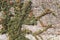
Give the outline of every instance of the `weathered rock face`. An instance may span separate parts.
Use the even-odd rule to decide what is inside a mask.
[[[45,10],[45,9],[49,9],[53,11],[53,13],[46,15],[39,20],[42,20],[44,24],[45,25],[52,24],[53,26],[53,28],[49,28],[48,30],[41,34],[40,35],[42,36],[43,40],[60,40],[60,0],[32,0],[32,7],[33,13],[35,16],[36,17],[41,15]],[[41,25],[38,21],[36,27],[34,25],[32,29],[32,25],[31,27],[27,25],[24,26],[25,27],[26,26],[27,28],[25,29],[29,29],[32,30],[32,32],[37,31],[35,30],[39,31],[36,29],[40,28],[41,31],[44,27],[41,27]],[[31,35],[28,35],[27,36],[29,39],[34,40],[36,39],[32,38]],[[54,13],[56,16],[56,17],[52,14]],[[30,36],[30,38],[28,37],[28,36]],[[39,40],[41,40],[40,38]],[[27,26],[28,26],[29,27],[27,27]],[[33,31],[33,30],[34,30],[35,31]]]
[[[56,37],[54,39],[50,39],[50,40],[60,40],[58,35],[60,35],[60,0],[32,0],[33,4],[32,5],[33,12],[36,17],[40,15],[45,11],[45,9],[49,9],[52,10],[54,14],[55,13],[56,17],[52,15],[52,13],[45,16],[40,19],[43,21],[44,24],[46,25],[48,25],[48,24],[53,24],[53,26],[54,28],[51,28],[49,29],[40,35],[46,40],[48,39],[48,36],[49,36],[49,38],[51,38],[53,36],[53,37]],[[45,37],[46,35],[47,37]],[[38,23],[39,24],[39,23]],[[55,36],[54,36],[55,35]],[[56,36],[57,35],[57,36]],[[56,39],[55,39],[56,38]]]
[[[57,31],[60,31],[59,29],[60,29],[59,25],[60,27],[60,0],[32,0],[33,4],[32,5],[33,12],[35,16],[38,16],[42,14],[45,10],[45,9],[49,9],[53,11],[54,14],[55,12],[56,17],[52,15],[52,13],[44,16],[44,17],[41,18],[41,19],[45,25],[49,24],[53,24],[53,26],[57,26],[55,28],[51,30],[52,29],[50,29],[53,33],[53,34],[57,33]],[[54,29],[54,33],[53,31]],[[59,33],[60,32],[58,32],[58,33]]]
[[[49,9],[52,10],[54,14],[55,13],[56,14],[56,17],[52,15],[52,13],[51,14],[46,15],[40,19],[41,19],[45,25],[48,25],[48,24],[53,24],[53,28],[51,28],[44,32],[44,33],[40,34],[43,37],[44,40],[50,39],[50,40],[60,40],[60,0],[32,0],[32,9],[33,9],[33,13],[34,13],[34,15],[37,17],[37,16],[40,16],[45,11],[45,9]],[[23,26],[27,29],[32,30],[33,33],[35,31],[39,29],[43,29],[43,27],[41,27],[40,23],[38,22],[36,26],[33,26],[33,27],[30,25],[29,27],[28,25]],[[30,34],[25,37],[28,37],[29,39],[31,39],[31,40],[35,40],[35,38],[32,37],[32,35],[31,35]],[[0,38],[1,40],[4,40],[2,38]],[[28,26],[28,27],[27,27]],[[38,26],[38,27],[37,26]],[[27,28],[26,28],[27,27]],[[30,37],[30,38],[29,37]],[[4,38],[5,39],[5,38]],[[40,39],[39,40],[40,40]]]

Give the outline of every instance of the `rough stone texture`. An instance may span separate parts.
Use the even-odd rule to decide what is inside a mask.
[[[48,25],[48,24],[53,24],[53,28],[50,28],[46,31],[44,33],[40,34],[43,37],[44,40],[60,40],[60,0],[32,0],[33,4],[32,5],[33,12],[36,17],[38,16],[41,14],[45,11],[45,9],[49,9],[52,10],[56,14],[56,17],[52,15],[52,13],[45,16],[43,17],[41,19],[45,25]],[[42,28],[38,20],[37,25],[33,26],[32,25],[23,25],[23,28],[25,28],[31,30],[32,32],[38,31],[38,30],[42,30],[43,29],[43,27]],[[30,33],[29,35],[26,35],[27,38],[29,38],[30,40],[36,40]],[[1,38],[2,36],[0,38],[0,40],[3,40],[3,38]],[[41,40],[40,38],[39,40]],[[56,18],[57,17],[57,18]]]
[[[35,16],[38,16],[44,12],[45,9],[49,9],[52,10],[56,14],[56,17],[53,16],[52,13],[51,14],[49,14],[41,18],[42,21],[44,22],[44,24],[48,25],[47,24],[52,24],[57,27],[55,29],[57,29],[60,28],[59,26],[60,26],[60,0],[32,0],[33,4],[32,5],[33,12]],[[57,18],[56,18],[57,17]]]
[[[46,32],[43,33],[43,34],[41,34],[41,36],[44,36],[43,38],[45,38],[44,40],[47,40],[48,37],[49,36],[51,35],[51,37],[54,36],[55,38],[56,36],[53,35],[57,35],[57,36],[60,35],[60,0],[32,0],[33,4],[32,5],[33,12],[35,16],[38,16],[44,12],[45,9],[49,9],[52,10],[56,14],[56,17],[53,16],[52,13],[45,16],[40,19],[43,21],[44,24],[47,25],[47,24],[53,24],[54,28],[50,28],[50,29],[48,29]],[[60,40],[59,38],[58,39],[54,39],[54,40]],[[48,36],[45,38],[45,36]],[[53,40],[52,38],[51,40]],[[57,17],[57,18],[56,18]]]

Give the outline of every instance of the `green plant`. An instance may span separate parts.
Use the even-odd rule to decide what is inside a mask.
[[[51,27],[51,25],[47,25],[49,26],[47,27],[42,31],[39,30],[39,31],[35,33],[31,33],[31,31],[24,30],[23,32],[21,29],[23,24],[30,25],[36,25],[37,24],[37,20],[39,20],[39,19],[47,14],[50,14],[52,12],[49,10],[38,17],[36,17],[30,12],[32,11],[31,8],[31,3],[32,5],[31,0],[23,2],[19,0],[12,1],[10,0],[0,0],[0,11],[3,11],[3,16],[1,24],[3,25],[3,29],[2,27],[1,31],[2,29],[1,34],[3,34],[7,33],[9,37],[9,40],[30,40],[26,38],[25,35],[26,33],[30,33],[34,35],[35,36],[40,34],[47,30],[47,29]],[[14,10],[14,15],[10,10],[11,6],[12,7],[14,8],[13,12]],[[29,17],[29,15],[30,15],[30,16]]]
[[[31,1],[23,2],[25,3],[20,2],[16,2],[17,0],[15,2],[7,0],[2,0],[4,1],[0,0],[1,2],[0,1],[1,6],[0,7],[1,11],[5,12],[4,13],[4,16],[2,24],[3,26],[1,33],[4,34],[4,33],[8,33],[9,39],[10,40],[28,40],[28,39],[24,37],[24,33],[21,31],[22,25],[23,23],[24,25],[24,20],[26,19],[29,14],[31,10]],[[9,12],[9,10],[12,6],[14,9],[15,14],[12,14],[10,10]],[[26,23],[25,22],[25,24],[26,24]]]

